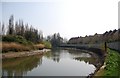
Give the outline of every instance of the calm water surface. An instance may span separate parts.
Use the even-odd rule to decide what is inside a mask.
[[[2,68],[2,75],[5,76],[87,76],[92,73],[94,73],[95,69],[96,69],[95,64],[97,63],[98,59],[90,54],[80,50],[67,50],[58,49],[54,50],[50,51],[52,52],[48,52],[44,55],[42,57],[41,55],[33,56],[28,57],[20,58],[7,59],[3,60],[2,65],[3,65]]]

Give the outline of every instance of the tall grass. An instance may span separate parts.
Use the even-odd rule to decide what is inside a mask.
[[[3,42],[1,43],[0,41],[0,47],[2,47],[2,53],[9,52],[11,51],[14,52],[26,51],[35,50],[41,50],[46,47],[42,44],[30,45],[24,45],[19,43],[11,42]]]
[[[51,46],[51,44],[47,42],[41,43],[42,44],[38,43],[36,44],[32,42],[27,40],[23,37],[21,36],[7,35],[8,36],[3,36],[2,38],[2,42],[0,42],[1,43],[3,44],[0,44],[0,49],[2,46],[2,53],[11,51],[16,52],[20,51],[24,51],[37,50],[35,49],[39,50],[38,49],[40,50],[44,48],[50,48]]]
[[[45,48],[45,45],[41,44],[37,44],[33,46],[35,47],[33,48],[37,49],[41,50],[41,49]]]
[[[1,44],[0,46],[2,46],[2,51],[2,52],[15,51],[13,52],[24,51],[30,51],[32,49],[29,47],[18,43],[12,42],[6,43],[8,42],[2,42],[2,45]]]

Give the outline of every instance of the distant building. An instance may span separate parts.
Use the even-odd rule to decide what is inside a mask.
[[[115,30],[111,31],[113,30],[108,31],[104,32],[106,33],[100,34],[95,33],[95,35],[91,35],[83,37],[79,36],[81,37],[72,37],[68,42],[68,44],[84,44],[95,43],[108,42],[120,41],[119,37],[120,39],[120,29],[116,30],[115,28]]]

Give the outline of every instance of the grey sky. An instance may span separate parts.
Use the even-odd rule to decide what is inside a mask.
[[[59,32],[61,35],[61,36],[69,38],[71,37],[78,36],[93,35],[96,33],[103,33],[106,31],[116,29],[118,28],[118,1],[120,0],[39,0],[41,1],[36,0],[32,1],[34,0],[29,1],[27,0],[24,2],[15,2],[15,0],[11,0],[14,2],[10,2],[7,0],[1,0],[5,2],[2,3],[2,14],[3,20],[6,24],[11,14],[14,14],[15,20],[22,19],[23,19],[24,22],[34,26],[36,28],[43,31],[43,32],[45,36],[48,35]]]

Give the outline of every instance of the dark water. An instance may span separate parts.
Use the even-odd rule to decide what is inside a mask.
[[[5,76],[87,76],[92,73],[94,73],[95,69],[96,69],[95,64],[97,63],[98,59],[92,55],[83,51],[79,50],[66,50],[58,49],[56,50],[52,50],[51,52],[47,52],[45,55],[41,56],[42,55],[32,56],[28,57],[20,58],[7,59],[3,60],[2,65],[3,65],[2,68],[2,75]]]

